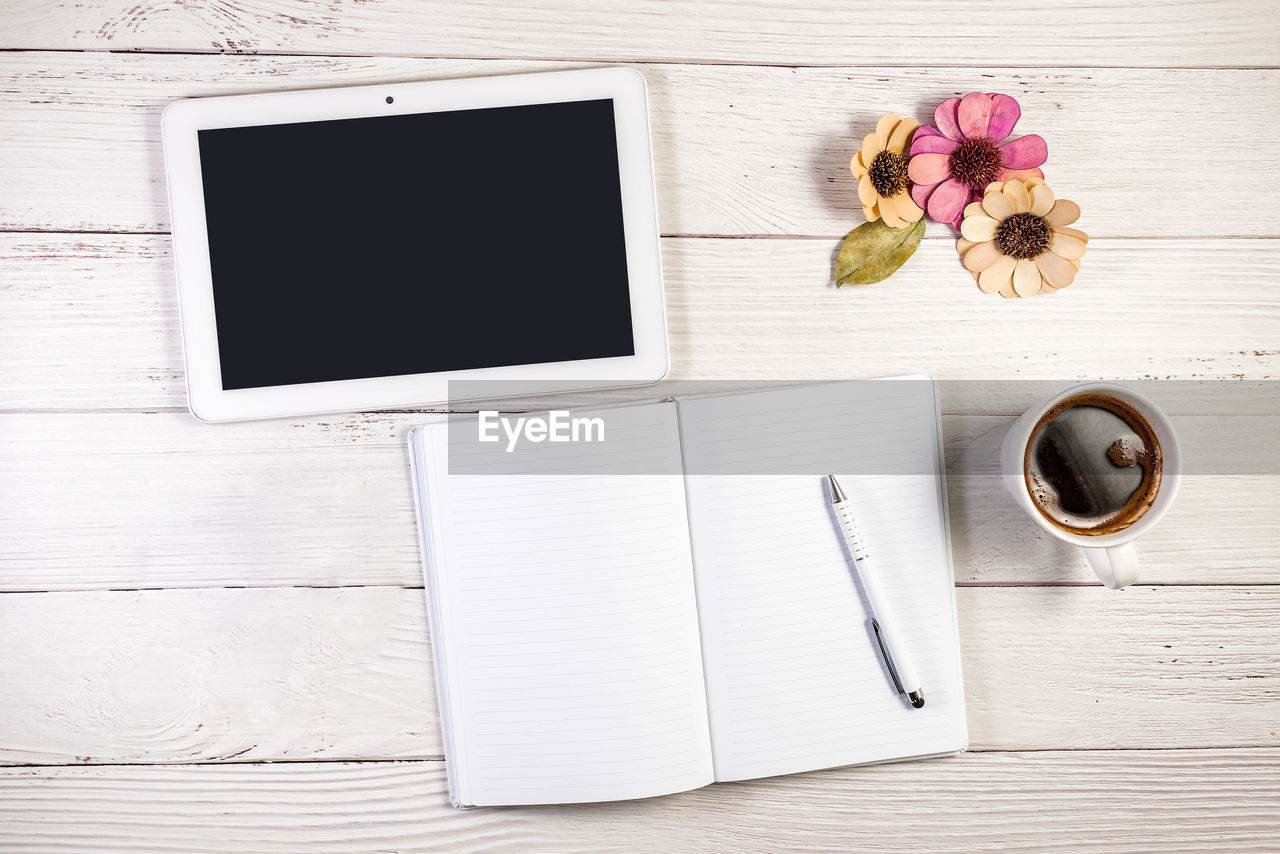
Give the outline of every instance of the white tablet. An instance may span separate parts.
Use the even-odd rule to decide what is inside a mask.
[[[657,225],[644,79],[630,68],[602,69],[187,100],[169,105],[162,120],[190,406],[197,418],[213,421],[432,404],[448,401],[451,379],[497,395],[519,393],[646,384],[662,379],[668,364]]]

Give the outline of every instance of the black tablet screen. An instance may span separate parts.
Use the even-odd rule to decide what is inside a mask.
[[[634,355],[631,318],[613,102],[601,100],[198,131],[223,389],[233,389]]]

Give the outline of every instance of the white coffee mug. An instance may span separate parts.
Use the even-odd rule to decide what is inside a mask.
[[[1138,581],[1138,560],[1134,541],[1156,524],[1171,506],[1179,487],[1181,471],[1181,453],[1176,435],[1169,419],[1146,397],[1122,386],[1105,383],[1089,383],[1067,389],[1038,407],[1029,410],[1019,417],[1005,436],[1001,451],[1001,472],[1006,486],[1016,503],[1046,531],[1059,539],[1082,548],[1091,567],[1107,588],[1118,589]],[[1043,515],[1033,500],[1024,471],[1026,450],[1033,430],[1047,412],[1063,400],[1080,394],[1101,394],[1116,398],[1132,406],[1150,425],[1160,446],[1162,461],[1161,478],[1155,498],[1144,514],[1124,529],[1100,535],[1078,534],[1059,528]]]

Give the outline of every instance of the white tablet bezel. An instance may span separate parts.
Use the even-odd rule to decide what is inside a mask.
[[[659,380],[668,372],[668,353],[645,80],[630,68],[607,68],[208,98],[174,102],[163,112],[162,125],[189,402],[192,413],[203,421],[219,421],[442,404],[449,401],[450,380],[485,381],[486,397],[543,392],[650,384]],[[197,132],[204,129],[251,126],[600,99],[613,99],[635,352],[632,356],[230,390],[222,388]],[[423,335],[430,335],[439,319],[423,318]],[[536,204],[522,207],[518,216],[537,216]]]

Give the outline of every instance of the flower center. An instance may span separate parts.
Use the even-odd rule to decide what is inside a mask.
[[[908,159],[902,154],[885,150],[876,154],[868,170],[871,184],[879,196],[886,198],[894,197],[906,189],[908,182]]]
[[[1002,254],[1019,259],[1028,259],[1036,257],[1048,249],[1052,230],[1041,217],[1026,212],[1012,214],[998,224],[994,240],[997,248]]]
[[[952,175],[974,190],[982,190],[989,184],[997,180],[998,173],[1003,164],[1003,157],[996,144],[986,137],[975,137],[966,139],[951,153],[950,162]]]

